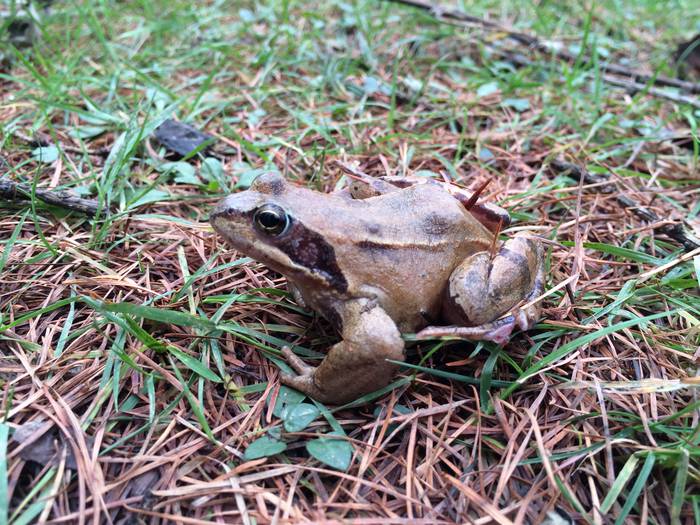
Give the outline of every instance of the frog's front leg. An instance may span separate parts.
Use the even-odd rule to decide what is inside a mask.
[[[312,367],[305,364],[287,348],[283,352],[289,363],[299,375],[281,374],[281,382],[321,402],[332,404],[339,404],[348,402],[387,385],[391,380],[398,367],[386,359],[402,360],[404,353],[404,343],[394,322],[383,309],[367,300],[354,300],[345,304],[341,312],[343,340],[332,347],[327,355],[318,367]]]
[[[540,318],[540,307],[538,303],[526,305],[543,293],[544,274],[542,245],[538,242],[523,235],[518,235],[503,244],[494,258],[487,252],[476,253],[463,262],[452,274],[443,313],[447,320],[459,326],[429,327],[417,334],[421,338],[454,336],[477,340],[490,340],[504,345],[516,325],[523,330],[530,329]],[[518,306],[525,303],[525,309]]]

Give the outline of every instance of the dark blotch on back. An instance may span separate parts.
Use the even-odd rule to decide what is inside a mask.
[[[369,234],[376,235],[381,233],[381,226],[375,223],[371,223],[366,225],[366,229]]]
[[[292,261],[325,278],[332,287],[343,292],[347,291],[348,284],[337,262],[334,249],[320,234],[307,228],[302,224],[290,217],[291,223],[287,232],[279,238],[271,237],[270,242],[289,256]]]
[[[450,230],[451,224],[447,218],[437,213],[431,213],[422,220],[422,229],[427,235],[434,236],[438,236],[446,234]]]

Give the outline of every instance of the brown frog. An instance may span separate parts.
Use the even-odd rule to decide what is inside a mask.
[[[451,190],[437,182],[410,184],[374,179],[352,183],[346,190],[327,195],[286,182],[278,173],[260,175],[248,190],[228,196],[210,215],[212,225],[236,250],[255,259],[287,277],[294,299],[324,315],[342,333],[342,341],[334,345],[317,368],[306,365],[287,347],[282,352],[298,376],[283,374],[280,381],[324,403],[344,403],[389,384],[398,366],[387,361],[404,359],[404,342],[400,334],[424,329],[418,337],[450,335],[505,344],[515,326],[526,330],[539,319],[540,307],[530,302],[543,291],[543,257],[540,243],[520,234],[502,243],[495,238],[500,227],[510,223],[506,211],[494,205],[476,204],[469,192]],[[456,326],[428,327],[439,321],[446,321]]]

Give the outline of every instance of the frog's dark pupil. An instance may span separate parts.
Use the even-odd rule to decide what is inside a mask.
[[[269,229],[273,229],[281,223],[281,219],[275,212],[269,211],[264,211],[260,214],[259,219],[260,223],[264,228]]]
[[[284,210],[274,205],[268,205],[257,211],[255,215],[255,224],[258,229],[266,233],[276,235],[282,233],[286,228],[288,220]]]

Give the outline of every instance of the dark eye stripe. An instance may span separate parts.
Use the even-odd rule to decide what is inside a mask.
[[[289,224],[284,235],[269,238],[270,243],[285,253],[295,263],[306,268],[311,272],[325,279],[330,286],[342,292],[347,291],[348,285],[347,281],[337,262],[334,248],[318,233],[309,229],[289,216]]]

